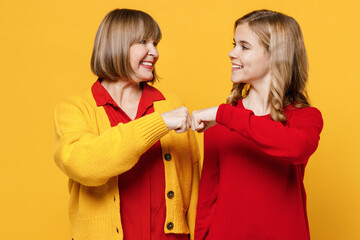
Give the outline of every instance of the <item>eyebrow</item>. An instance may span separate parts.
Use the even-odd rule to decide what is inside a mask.
[[[247,44],[251,46],[252,46],[251,43],[248,42],[244,40],[239,40],[241,41],[237,41],[242,44]],[[235,39],[232,40],[236,43]]]

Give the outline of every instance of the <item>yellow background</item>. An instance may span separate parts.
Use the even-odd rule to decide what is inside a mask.
[[[360,6],[356,0],[329,1],[319,0],[290,1],[286,0],[262,0],[252,1],[230,0],[216,1],[174,0],[152,1],[138,0],[116,1],[73,0],[51,1],[47,0],[15,1],[1,0],[0,5],[0,50],[1,88],[0,93],[1,113],[0,208],[0,239],[69,239],[67,211],[67,178],[55,165],[52,159],[52,152],[54,147],[53,110],[56,103],[66,96],[79,94],[88,89],[96,79],[91,73],[89,65],[93,41],[98,25],[107,12],[115,8],[136,8],[147,12],[157,20],[163,32],[163,38],[159,46],[161,56],[157,66],[158,72],[162,78],[156,87],[168,90],[180,96],[191,110],[218,105],[225,100],[231,88],[230,75],[231,66],[227,54],[232,46],[233,23],[239,17],[252,10],[266,8],[283,12],[295,17],[302,26],[310,62],[310,82],[308,86],[312,103],[322,111],[325,123],[318,150],[311,158],[306,171],[305,182],[308,195],[308,210],[312,239],[321,240],[351,240],[360,239],[360,158],[359,133],[360,115],[358,101],[360,86],[360,76],[359,72],[360,54],[359,46]],[[198,135],[199,142],[202,147],[202,135]]]

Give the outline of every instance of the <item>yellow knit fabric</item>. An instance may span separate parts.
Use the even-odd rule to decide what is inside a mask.
[[[174,198],[170,199],[165,196],[166,202],[166,221],[164,225],[164,233],[174,233],[189,234],[193,240],[199,179],[199,151],[194,134],[190,131],[180,134],[168,130],[160,114],[184,105],[177,98],[171,95],[164,95],[166,100],[154,102],[155,112],[125,124],[121,123],[111,128],[106,112],[102,106],[98,108],[90,90],[82,96],[68,98],[56,106],[55,115],[56,144],[54,158],[57,165],[69,178],[69,187],[70,197],[69,208],[71,237],[75,240],[102,240],[123,239],[120,211],[120,202],[118,188],[118,176],[132,168],[144,152],[160,139],[163,155],[170,153],[172,157],[169,162],[164,159],[165,179],[165,192],[174,191]],[[171,221],[174,225],[173,230],[168,230],[165,225]]]

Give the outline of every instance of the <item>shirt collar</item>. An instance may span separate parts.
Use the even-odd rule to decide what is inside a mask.
[[[165,98],[161,92],[155,88],[151,86],[146,83],[142,83],[143,89],[142,95],[140,100],[137,113],[137,118],[146,114],[147,110],[153,106],[153,102],[158,101],[165,100]]]
[[[99,79],[92,85],[91,89],[92,93],[98,107],[101,106],[102,106],[108,103],[113,104],[114,100],[112,99],[110,95],[106,90],[101,84],[100,79]]]
[[[142,95],[140,100],[138,112],[143,109],[145,110],[150,107],[152,106],[154,101],[158,101],[165,100],[165,98],[161,92],[160,91],[144,82],[145,83],[141,83],[143,88],[143,90]],[[100,79],[99,79],[92,85],[91,90],[94,98],[98,107],[103,106],[107,104],[110,104],[115,107],[119,108],[115,101],[112,98],[105,88],[101,85]]]

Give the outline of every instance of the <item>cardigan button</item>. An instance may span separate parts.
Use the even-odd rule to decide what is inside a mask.
[[[167,196],[170,200],[171,199],[174,197],[174,192],[173,191],[169,191],[167,194]]]
[[[171,222],[170,221],[167,225],[167,228],[168,230],[172,230],[174,228],[174,224]]]
[[[172,158],[171,154],[170,153],[166,153],[164,156],[164,157],[166,161],[170,161]]]

